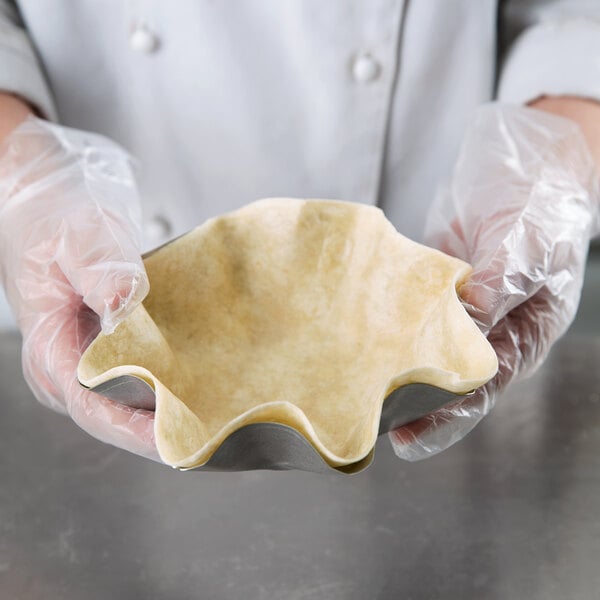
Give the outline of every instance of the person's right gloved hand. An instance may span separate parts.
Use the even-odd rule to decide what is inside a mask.
[[[114,143],[100,136],[58,126],[30,116],[6,138],[0,150],[0,270],[9,301],[23,336],[22,364],[25,378],[38,400],[56,410],[69,414],[78,425],[98,439],[141,455],[157,459],[153,433],[153,413],[120,405],[82,388],[78,382],[76,372],[81,354],[100,330],[111,331],[147,294],[149,285],[140,254],[140,205],[127,154]]]

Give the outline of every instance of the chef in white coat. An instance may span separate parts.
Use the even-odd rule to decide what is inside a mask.
[[[73,174],[81,165],[79,158],[64,154],[69,128],[102,134],[136,157],[136,184],[129,182],[132,206],[139,194],[143,208],[143,244],[132,243],[133,253],[157,246],[209,218],[263,197],[286,196],[341,199],[378,205],[403,234],[421,241],[426,214],[440,184],[449,178],[466,129],[479,106],[494,99],[558,113],[580,124],[592,157],[598,157],[600,111],[594,100],[600,97],[600,3],[594,0],[331,0],[180,0],[174,4],[155,0],[17,0],[0,1],[0,135],[5,139],[3,164],[0,158],[0,246],[4,283],[24,338],[23,362],[26,378],[41,401],[70,415],[97,438],[153,457],[152,414],[119,406],[79,390],[73,371],[81,349],[73,340],[74,312],[62,314],[40,301],[60,287],[65,298],[82,300],[112,326],[143,298],[144,283],[122,294],[111,278],[117,304],[97,296],[98,263],[69,263],[106,240],[102,228],[74,234],[84,218],[86,172]],[[124,214],[118,237],[136,229],[138,218],[133,207],[107,199],[107,212]],[[470,425],[445,439],[433,428],[434,444],[419,443],[413,458],[436,451],[463,435]],[[49,238],[62,240],[58,249],[39,260],[39,250]],[[64,188],[46,185],[49,174],[72,178]],[[521,302],[507,302],[505,314],[496,313],[487,330],[528,297],[522,294]],[[13,320],[3,305],[1,324],[9,327]],[[592,228],[586,224],[577,235],[588,241]],[[58,149],[63,158],[39,164]],[[406,436],[398,435],[395,444],[411,446]],[[82,145],[103,145],[91,135]],[[94,198],[94,210],[101,210],[104,199]],[[489,393],[480,414],[490,408]],[[58,124],[46,128],[43,120]]]

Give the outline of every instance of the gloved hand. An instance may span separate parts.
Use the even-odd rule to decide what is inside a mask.
[[[85,430],[98,439],[151,458],[157,458],[153,435],[153,413],[126,407],[83,389],[78,383],[76,369],[81,354],[101,328],[109,332],[146,296],[149,286],[140,254],[140,204],[127,156],[116,144],[99,136],[58,126],[30,117],[8,136],[0,150],[0,268],[7,295],[23,336],[22,364],[25,378],[39,401],[56,410],[67,413]]]
[[[498,353],[499,369],[497,376],[473,395],[390,433],[394,450],[399,457],[412,461],[436,454],[464,437],[492,408],[496,396],[511,380],[530,373],[545,359],[553,342],[565,332],[575,315],[579,301],[590,237],[599,229],[599,185],[592,158],[578,126],[571,121],[530,108],[491,103],[481,108],[467,132],[450,184],[438,196],[428,217],[426,243],[471,263],[474,268],[471,279],[458,290],[465,306]]]

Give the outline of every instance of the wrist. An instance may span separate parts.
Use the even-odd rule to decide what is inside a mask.
[[[581,130],[596,166],[600,171],[600,102],[590,99],[568,96],[543,96],[529,103],[529,107],[551,113],[564,118],[568,118],[578,124]]]
[[[0,143],[29,116],[34,115],[34,111],[25,101],[14,95],[7,93],[0,93]]]

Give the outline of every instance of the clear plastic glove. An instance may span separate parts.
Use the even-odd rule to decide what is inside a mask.
[[[96,135],[61,127],[30,117],[8,136],[0,151],[0,266],[5,289],[23,336],[22,364],[25,378],[39,401],[56,410],[67,413],[85,430],[98,439],[157,460],[153,434],[153,413],[128,408],[85,390],[78,383],[76,371],[81,354],[101,328],[109,332],[147,295],[148,283],[140,254],[140,205],[127,154],[111,141]]]
[[[496,377],[473,395],[389,434],[396,454],[403,459],[414,461],[436,454],[463,438],[492,408],[496,396],[511,380],[530,373],[545,359],[551,346],[565,331],[574,318],[579,302],[590,236],[599,230],[599,188],[592,158],[578,126],[571,121],[533,109],[513,105],[492,104],[481,107],[467,132],[450,184],[439,195],[429,215],[425,242],[472,264],[474,269],[470,280],[458,290],[465,306],[498,353],[499,371]]]

